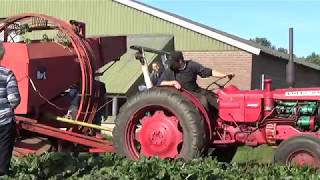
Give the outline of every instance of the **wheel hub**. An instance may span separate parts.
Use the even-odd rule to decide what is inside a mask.
[[[319,165],[319,163],[312,153],[302,150],[297,152],[296,152],[291,155],[289,159],[289,164],[293,165],[304,166],[315,166]]]
[[[157,156],[161,158],[176,158],[179,153],[178,147],[182,140],[182,132],[178,129],[179,120],[174,116],[169,116],[165,115],[163,111],[156,111],[152,116],[144,117],[141,123],[142,125],[140,132],[138,134],[138,139],[141,145],[141,153],[145,156]]]
[[[151,141],[153,144],[154,145],[161,145],[165,143],[165,133],[166,133],[164,128],[160,128],[159,130],[154,130],[156,131],[152,132],[151,139],[152,137]]]

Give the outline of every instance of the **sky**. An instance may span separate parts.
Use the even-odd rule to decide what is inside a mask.
[[[258,37],[264,37],[271,41],[271,43],[277,47],[283,47],[288,49],[289,31],[290,26],[294,28],[294,52],[298,57],[307,56],[313,52],[320,53],[320,0],[307,0],[303,1],[293,0],[139,0],[141,2],[163,10],[168,11],[228,33],[247,39]]]

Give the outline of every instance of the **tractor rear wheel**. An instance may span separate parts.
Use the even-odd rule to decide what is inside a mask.
[[[205,130],[205,124],[199,111],[187,98],[182,96],[179,91],[172,88],[154,88],[131,97],[121,109],[115,121],[116,125],[113,131],[113,136],[114,146],[119,154],[121,154],[135,160],[141,158],[142,156],[151,157],[156,156],[162,158],[181,158],[188,160],[201,156],[205,150],[207,142],[207,134]]]
[[[282,142],[277,149],[274,156],[274,162],[291,166],[291,165],[304,166],[308,166],[319,167],[320,165],[320,142],[319,138],[313,136],[307,135],[301,135],[303,136],[298,136],[290,138],[289,139]]]

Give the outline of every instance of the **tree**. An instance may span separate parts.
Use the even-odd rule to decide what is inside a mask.
[[[270,42],[272,41],[270,41],[266,38],[263,37],[263,38],[256,37],[255,39],[250,39],[250,41],[252,41],[263,46],[271,49],[276,50],[283,53],[288,53],[288,50],[285,48],[279,47],[281,48],[275,48],[277,47]]]
[[[320,55],[315,53],[316,52],[312,52],[310,55],[305,58],[306,61],[311,62],[317,64],[319,64],[320,66]]]
[[[288,52],[289,51],[285,48],[279,47],[281,48],[276,49],[280,52],[282,52],[287,54]]]
[[[257,37],[254,39],[250,39],[250,40],[259,44],[268,48],[272,48],[272,45],[270,41],[266,38],[261,38]]]
[[[267,38],[261,38],[257,37],[253,39],[250,39],[250,41],[252,41],[265,47],[276,50],[283,53],[288,54],[288,49],[281,47],[277,48],[273,45],[272,44]],[[314,63],[320,65],[320,54],[316,54],[315,52],[312,52],[310,55],[305,58],[301,57],[299,58],[303,59],[308,62]],[[297,55],[293,54],[293,57],[296,58],[296,56]]]

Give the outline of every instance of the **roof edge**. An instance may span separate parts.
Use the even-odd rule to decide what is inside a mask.
[[[151,15],[162,19],[172,23],[183,27],[199,33],[218,40],[225,43],[246,51],[256,55],[260,55],[261,49],[255,47],[237,40],[231,38],[210,30],[197,25],[178,18],[164,12],[158,10],[154,8],[149,7],[131,0],[112,0],[114,1],[129,7],[133,8]]]

